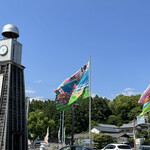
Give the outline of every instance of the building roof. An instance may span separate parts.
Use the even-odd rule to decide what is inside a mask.
[[[96,126],[92,128],[95,128],[101,132],[101,133],[105,133],[103,132],[108,133],[119,133],[120,131],[120,129],[116,129],[108,127],[107,127]]]
[[[104,124],[99,124],[99,126],[104,127],[117,128],[118,130],[118,127],[114,125]]]
[[[133,123],[130,123],[126,124],[122,124],[124,125],[120,126],[120,129],[125,128],[133,128],[134,126],[134,124]],[[137,126],[137,123],[135,123],[135,126]]]

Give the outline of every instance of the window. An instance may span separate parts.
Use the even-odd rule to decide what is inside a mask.
[[[62,150],[82,150],[82,147],[76,146],[78,147],[74,146],[68,146],[61,149]]]
[[[115,149],[116,146],[114,145],[108,145],[108,146],[104,148],[106,149]]]
[[[150,150],[150,147],[143,147],[142,150]]]
[[[127,145],[119,145],[118,148],[123,149],[131,149],[131,147]]]

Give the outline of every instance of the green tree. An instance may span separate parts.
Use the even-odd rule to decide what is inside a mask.
[[[91,128],[93,128],[95,126],[99,126],[98,122],[91,120]]]
[[[30,140],[34,140],[38,137],[40,138],[44,138],[45,134],[46,136],[47,130],[48,125],[50,129],[50,133],[53,134],[52,132],[54,131],[55,122],[53,120],[49,120],[48,117],[45,117],[43,112],[39,110],[34,111],[36,112],[31,112],[29,117],[28,120],[28,136]]]
[[[124,123],[127,123],[133,120],[137,116],[141,113],[142,109],[142,104],[139,104],[138,101],[140,97],[140,95],[130,96],[119,95],[112,101],[106,98],[98,97],[98,95],[95,95],[97,96],[91,98],[91,120],[92,126],[96,126],[100,123],[114,124],[115,125],[120,126]],[[57,137],[58,130],[60,126],[60,111],[56,109],[56,102],[52,100],[42,101],[33,100],[30,104],[29,111],[29,119],[28,123],[29,133],[31,135],[35,138],[40,134],[42,138],[46,134],[47,124],[50,124],[51,128],[50,127],[51,132],[50,133],[50,137]],[[89,98],[76,102],[79,104],[75,107],[74,122],[74,128],[75,134],[78,133],[87,132],[89,128]],[[65,111],[65,118],[64,123],[66,130],[66,135],[71,135],[72,129],[72,108],[71,105],[67,111]],[[40,133],[37,134],[36,130],[42,131],[43,135]],[[45,119],[46,125],[46,126],[42,125],[42,124]],[[150,115],[148,115],[149,117],[150,119]],[[53,128],[55,129],[51,130]],[[39,117],[42,116],[41,118]]]
[[[108,106],[109,100],[105,98],[99,98],[97,95],[93,98],[91,98],[91,118],[92,126],[94,125],[98,125],[100,123],[106,123],[107,119],[112,112],[111,111]],[[78,133],[85,132],[89,130],[89,98],[82,100],[77,102],[78,105],[75,106],[75,111],[74,118],[75,116],[74,123],[74,130],[75,134]],[[72,127],[72,108],[70,105],[69,111],[68,109],[65,113],[65,118],[66,134],[71,135]]]
[[[108,124],[121,126],[123,123],[124,122],[117,117],[119,116],[114,115],[110,115],[107,120],[106,123]]]
[[[118,96],[112,101],[108,104],[109,107],[113,114],[114,116],[115,114],[116,118],[115,117],[108,117],[110,118],[106,121],[108,122],[112,122],[119,126],[123,124],[123,123],[127,123],[129,122],[138,116],[141,109],[142,109],[142,105],[138,103],[138,101],[140,97],[140,95],[132,96],[118,95],[120,96]],[[120,120],[119,122],[117,121]],[[116,122],[115,120],[116,119]]]
[[[93,99],[92,97],[92,108],[91,115],[92,113],[91,117],[92,115],[92,120],[97,122],[100,123],[106,123],[106,122],[108,118],[112,113],[109,107],[108,106],[108,105],[110,101],[111,100],[106,99],[108,98],[104,98],[100,97],[100,99],[97,94]]]
[[[44,110],[45,106],[45,104],[44,106],[45,102],[40,100],[38,101],[33,99],[31,103],[30,102],[29,112],[34,112],[39,109],[40,110]]]
[[[113,137],[109,135],[104,135],[94,134],[94,136],[93,140],[96,144],[94,145],[99,149],[101,149],[107,145],[107,144],[112,143],[114,142]]]

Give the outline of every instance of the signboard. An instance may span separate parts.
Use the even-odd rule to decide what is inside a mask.
[[[147,120],[147,116],[142,116],[144,117],[139,118],[139,116],[137,116],[137,124],[143,124],[147,123],[146,120]]]

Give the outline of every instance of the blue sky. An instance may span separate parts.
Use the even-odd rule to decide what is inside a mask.
[[[55,96],[53,92],[64,80],[73,74],[88,61],[91,55],[91,71],[92,91],[92,95],[96,94],[100,97],[106,97],[111,99],[120,94],[128,95],[137,94],[141,94],[147,87],[150,83],[150,60],[149,62],[150,54],[150,1],[146,0],[142,1],[138,0],[81,0],[29,0],[6,1],[1,1],[0,28],[2,31],[3,26],[7,24],[14,24],[19,28],[20,36],[18,41],[23,44],[22,65],[26,67],[24,71],[25,75],[25,80],[26,96],[44,100],[49,99],[54,100]]]

